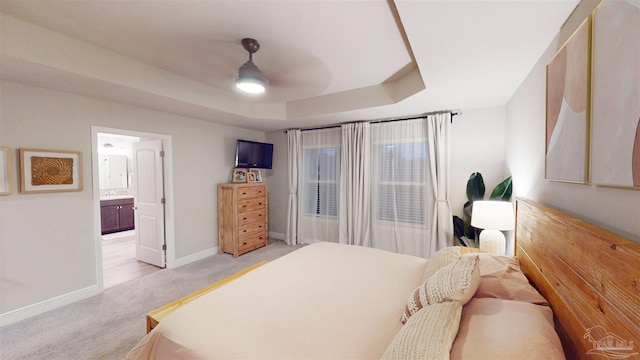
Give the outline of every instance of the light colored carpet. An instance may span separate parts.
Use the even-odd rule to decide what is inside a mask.
[[[0,328],[0,358],[8,360],[27,359],[31,360],[46,359],[50,360],[101,359],[122,359],[131,348],[145,335],[146,329],[145,314],[152,310],[234,274],[239,271],[258,262],[265,260],[271,261],[298,248],[286,245],[283,241],[272,240],[268,246],[251,252],[234,259],[230,254],[218,254],[207,258],[175,269],[161,271],[109,288],[101,294],[31,318]]]

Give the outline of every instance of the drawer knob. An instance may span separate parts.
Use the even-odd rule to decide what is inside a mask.
[[[244,216],[243,220],[247,220],[246,216],[245,218]]]

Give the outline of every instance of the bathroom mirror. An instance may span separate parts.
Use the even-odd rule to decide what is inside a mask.
[[[101,190],[105,190],[124,189],[128,188],[128,170],[127,157],[124,155],[113,155],[99,154],[99,185]]]

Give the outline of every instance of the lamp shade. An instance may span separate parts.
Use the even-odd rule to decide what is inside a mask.
[[[474,201],[472,210],[471,225],[474,227],[482,229],[499,230],[514,230],[514,216],[513,207],[510,202],[502,201]]]

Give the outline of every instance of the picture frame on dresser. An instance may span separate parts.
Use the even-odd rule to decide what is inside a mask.
[[[31,149],[19,149],[20,167],[20,193],[26,194],[31,193],[70,192],[79,191],[83,191],[82,164],[82,153],[78,151],[52,150]]]
[[[232,183],[246,183],[247,181],[247,169],[243,168],[235,168],[233,169],[232,178]]]
[[[259,169],[249,169],[249,182],[262,182],[262,180],[261,173]]]
[[[12,169],[11,160],[11,156],[12,152],[10,148],[0,147],[0,195],[7,195],[11,194],[12,190],[12,175],[11,171]]]

